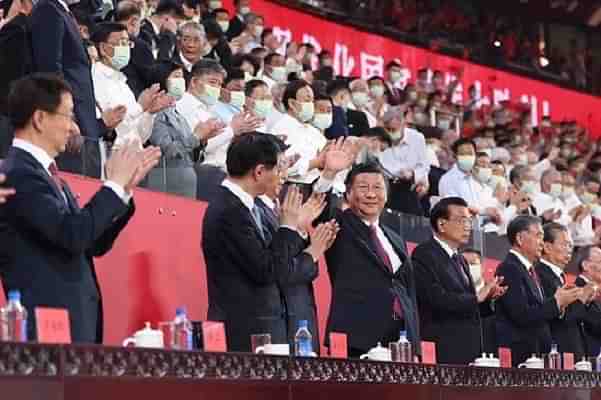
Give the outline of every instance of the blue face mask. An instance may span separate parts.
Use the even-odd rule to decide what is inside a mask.
[[[120,70],[124,68],[129,64],[130,58],[130,47],[125,45],[120,45],[118,46],[114,46],[113,51],[113,55],[111,58],[111,64],[115,69]]]

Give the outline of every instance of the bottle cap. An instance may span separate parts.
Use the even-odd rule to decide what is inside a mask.
[[[176,316],[186,315],[187,313],[186,307],[185,306],[181,306],[176,308]]]
[[[401,330],[400,333],[400,337],[405,337],[406,339],[407,334],[406,330]]]
[[[298,325],[299,328],[307,328],[308,326],[308,321],[306,320],[299,320]]]
[[[8,292],[8,300],[11,301],[20,301],[21,297],[20,291],[18,290],[12,290]]]

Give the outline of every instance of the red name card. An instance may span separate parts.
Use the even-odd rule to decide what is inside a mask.
[[[425,364],[430,364],[435,365],[436,363],[436,344],[433,342],[426,341],[422,341],[421,343],[422,355],[422,363]]]
[[[574,354],[572,353],[563,353],[563,369],[566,370],[574,370]]]
[[[69,315],[68,311],[65,309],[36,307],[35,310],[37,337],[38,343],[55,344],[67,344],[71,343],[71,339]]]
[[[222,322],[204,321],[202,323],[203,343],[203,347],[204,351],[213,352],[226,352],[227,350],[225,331],[224,325]]]
[[[332,332],[329,336],[329,344],[330,356],[334,358],[339,358],[344,359],[348,358],[348,352],[347,335],[343,333]]]
[[[504,347],[500,347],[498,350],[501,368],[511,368],[512,366],[512,357],[511,350],[508,348]]]

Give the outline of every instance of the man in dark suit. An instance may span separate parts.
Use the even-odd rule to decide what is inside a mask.
[[[348,124],[348,131],[350,136],[363,136],[370,129],[369,124],[367,117],[363,111],[354,110],[350,108],[346,110],[346,117]]]
[[[507,292],[496,304],[496,324],[497,340],[500,347],[507,347],[511,349],[513,366],[517,366],[533,354],[542,354],[550,352],[551,338],[549,322],[558,317],[568,305],[578,300],[582,291],[578,288],[560,287],[552,297],[545,298],[537,275],[534,269],[534,263],[540,258],[543,245],[543,232],[540,219],[533,216],[519,216],[510,222],[507,231],[507,235],[512,248],[503,263],[499,265],[496,272],[496,276],[502,276],[508,288]]]
[[[9,97],[9,112],[12,124],[16,128],[15,139],[7,157],[0,167],[0,172],[6,174],[8,185],[13,186],[16,192],[0,209],[0,272],[5,292],[20,289],[23,303],[29,312],[28,337],[35,341],[36,324],[34,311],[36,307],[53,307],[67,309],[70,317],[72,341],[77,342],[102,343],[102,303],[93,263],[93,257],[101,256],[109,251],[118,235],[134,213],[131,190],[159,160],[159,149],[149,148],[143,153],[137,143],[125,144],[122,150],[115,151],[107,163],[107,179],[102,187],[83,208],[79,207],[71,190],[58,176],[54,158],[64,151],[69,138],[77,128],[74,122],[74,103],[70,88],[66,82],[56,76],[47,74],[36,74],[17,81]]]
[[[575,263],[577,266],[580,274],[575,281],[575,286],[583,288],[589,286],[592,292],[592,300],[586,303],[584,316],[580,323],[580,327],[586,355],[590,357],[597,357],[601,352],[601,303],[598,298],[599,290],[599,285],[601,281],[601,248],[594,246],[585,246],[580,249],[576,255]]]
[[[330,140],[348,136],[349,132],[346,109],[351,99],[351,95],[346,81],[342,80],[334,80],[327,85],[327,94],[332,100],[333,105],[332,114],[333,114],[332,125],[325,130],[325,137]]]
[[[483,352],[482,318],[492,315],[493,311],[490,302],[503,294],[507,288],[499,286],[503,279],[497,278],[485,284],[480,290],[476,291],[467,261],[457,250],[469,242],[472,228],[472,219],[467,203],[459,197],[448,197],[439,201],[432,210],[430,219],[433,231],[433,238],[417,246],[412,255],[417,289],[422,338],[437,343],[437,361],[443,364],[469,364]]]
[[[413,266],[403,247],[403,243],[398,234],[379,221],[387,199],[387,185],[384,175],[376,164],[360,164],[353,166],[346,179],[346,199],[350,207],[344,211],[336,208],[331,189],[335,174],[353,165],[354,155],[344,150],[343,145],[339,143],[332,146],[326,155],[325,167],[320,178],[314,185],[314,191],[321,193],[329,192],[328,206],[322,215],[322,220],[334,217],[341,228],[333,245],[326,253],[327,266],[332,288],[332,298],[326,333],[339,332],[348,334],[349,355],[357,356],[373,347],[379,342],[386,344],[398,340],[400,330],[406,330],[416,354],[420,354],[420,340]]]
[[[544,241],[542,257],[535,267],[540,280],[542,288],[546,298],[552,297],[557,289],[567,284],[566,276],[564,271],[571,259],[573,245],[567,228],[560,224],[551,222],[544,225]],[[560,353],[573,353],[578,361],[585,353],[585,348],[580,328],[586,313],[585,306],[582,301],[576,301],[567,307],[564,314],[550,321],[551,334],[553,342],[557,344]],[[587,298],[591,296],[593,291],[593,285],[588,285],[582,295]]]
[[[238,36],[246,29],[246,25],[244,19],[245,15],[250,14],[250,0],[234,0],[234,5],[236,10],[236,14],[230,21],[229,28],[227,32],[227,37],[230,41]]]
[[[140,29],[139,38],[147,43],[151,48],[155,61],[171,60],[176,44],[177,21],[184,18],[183,10],[180,4],[174,0],[160,0],[154,14],[142,22]]]
[[[83,43],[78,26],[72,14],[64,2],[57,0],[40,0],[33,9],[31,16],[31,27],[33,59],[35,71],[42,72],[58,73],[66,80],[73,89],[75,113],[78,125],[82,135],[90,140],[82,147],[83,155],[71,152],[63,153],[57,161],[62,169],[78,173],[84,172],[88,175],[100,176],[100,157],[99,148],[96,141],[101,138],[106,130],[101,121],[96,119],[96,108],[91,71],[91,66],[87,51]],[[83,171],[84,165],[82,159],[85,159],[86,171]]]
[[[211,202],[204,217],[202,249],[206,260],[209,304],[208,319],[225,322],[228,349],[232,351],[249,351],[251,334],[271,333],[272,343],[288,343],[285,308],[279,286],[281,282],[297,281],[299,274],[304,276],[303,265],[295,263],[293,259],[306,249],[306,229],[312,222],[311,213],[302,210],[300,192],[295,187],[289,191],[281,207],[279,228],[273,233],[267,227],[255,202],[256,197],[265,193],[268,187],[281,179],[281,173],[288,167],[280,148],[271,134],[249,133],[235,139],[229,146],[226,160],[229,176],[217,190],[215,201]]]

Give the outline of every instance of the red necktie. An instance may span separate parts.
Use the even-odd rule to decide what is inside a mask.
[[[58,175],[59,171],[56,165],[54,162],[49,165],[48,169],[50,173],[51,178],[56,185],[58,189],[62,192],[64,183]]]
[[[395,273],[394,272],[391,261],[382,244],[378,237],[377,232],[377,227],[373,225],[370,228],[370,235],[371,239],[375,246],[377,254],[382,261],[386,266],[391,273]],[[402,318],[402,310],[400,302],[398,298],[394,295],[393,308],[393,312],[399,319]]]
[[[529,274],[533,280],[537,289],[537,291],[540,299],[541,297],[542,299],[542,293],[538,276],[535,271],[534,267],[531,267],[529,270]]]

